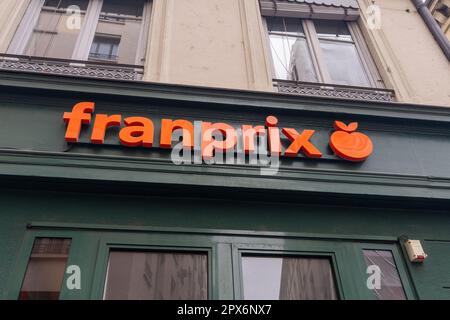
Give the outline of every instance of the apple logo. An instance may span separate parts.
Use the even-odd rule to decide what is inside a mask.
[[[358,129],[358,123],[354,122],[347,125],[339,121],[335,121],[334,127],[337,131],[332,134],[330,138],[330,146],[334,153],[341,158],[349,161],[358,162],[363,161],[371,155],[373,151],[373,144],[370,138],[366,135],[355,131]]]

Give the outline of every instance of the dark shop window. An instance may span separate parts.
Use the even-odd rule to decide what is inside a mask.
[[[364,258],[367,266],[377,266],[381,274],[379,286],[372,289],[375,297],[380,300],[405,300],[406,298],[405,292],[401,282],[400,276],[393,256],[392,252],[387,250],[363,250]]]
[[[105,287],[104,299],[109,300],[200,300],[206,300],[208,297],[208,261],[206,253],[150,252],[138,251],[134,252],[126,251],[111,251],[109,258],[108,268]]]
[[[242,261],[244,299],[249,300],[334,300],[338,299],[332,267],[330,259],[317,257],[281,257],[243,256]]]
[[[64,276],[71,243],[71,239],[47,238],[37,238],[34,243],[31,255],[28,264],[25,276],[20,293],[19,300],[58,300]]]

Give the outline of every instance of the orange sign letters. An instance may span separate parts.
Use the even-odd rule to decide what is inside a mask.
[[[322,158],[322,152],[310,141],[316,130],[306,129],[300,132],[292,128],[278,128],[278,119],[274,116],[268,116],[264,125],[254,126],[243,124],[240,129],[242,135],[231,125],[224,123],[201,122],[201,150],[202,158],[206,160],[212,158],[215,152],[223,152],[234,150],[241,136],[244,153],[249,154],[255,152],[255,137],[267,135],[268,152],[272,155],[291,157],[295,157],[300,153],[309,158]],[[111,127],[120,127],[119,138],[121,144],[128,147],[137,147],[152,148],[154,141],[154,124],[151,119],[143,117],[129,117],[124,119],[119,115],[97,114],[93,123],[90,141],[94,144],[104,144],[106,132]],[[330,137],[330,147],[337,156],[345,160],[357,162],[366,160],[373,153],[373,145],[371,140],[366,134],[356,132],[359,123],[353,122],[348,125],[336,120],[333,127],[337,130]],[[63,118],[67,125],[65,140],[71,143],[78,143],[83,123],[87,125],[91,124],[96,105],[92,102],[80,102],[73,107],[72,112],[65,112]],[[162,119],[159,147],[168,149],[172,148],[172,137],[175,130],[182,130],[183,142],[183,148],[193,149],[195,145],[194,125],[191,121],[180,119],[175,120],[169,119]],[[290,145],[283,151],[281,140],[281,132],[290,141]],[[217,132],[221,135],[222,139],[216,139]]]

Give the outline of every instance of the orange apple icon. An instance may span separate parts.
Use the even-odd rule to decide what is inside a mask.
[[[330,138],[330,146],[334,153],[341,158],[350,161],[358,162],[366,160],[373,152],[373,144],[370,138],[366,135],[355,131],[358,129],[358,123],[354,122],[347,125],[339,121],[335,121],[334,127],[337,131],[332,134]]]

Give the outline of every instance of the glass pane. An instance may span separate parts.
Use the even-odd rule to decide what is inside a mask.
[[[326,258],[298,257],[261,257],[243,256],[242,260],[244,299],[249,300],[334,300],[338,298],[336,293],[335,282],[330,261]]]
[[[316,82],[317,80],[309,49],[305,38],[297,37],[291,37],[279,35],[272,35],[270,37],[270,42],[275,72],[275,78],[277,79]]]
[[[20,294],[19,299],[24,300],[58,300],[63,280],[67,262],[71,241],[70,239],[42,238],[35,239],[35,241],[29,261]]]
[[[317,34],[319,38],[332,39],[344,41],[352,41],[351,34],[347,26],[346,22],[342,21],[324,20],[314,20],[314,24],[316,29]]]
[[[381,272],[381,276],[379,288],[375,287],[373,290],[375,297],[380,300],[405,300],[406,298],[405,293],[400,278],[394,259],[392,252],[384,250],[385,251],[375,250],[363,250],[364,259],[368,267],[371,266],[377,266]]]
[[[185,253],[140,252],[111,251],[110,255],[106,281],[104,298],[108,300],[155,300],[206,300],[208,297],[207,282],[208,275],[207,254]]]
[[[292,18],[269,17],[267,17],[267,21],[268,27],[269,32],[284,33],[288,33],[294,35],[304,35],[302,24],[300,19]]]
[[[127,1],[119,0],[104,0],[102,8],[102,12],[106,13],[126,15],[138,17],[142,17],[143,9],[145,0],[125,0]]]
[[[34,56],[56,58],[71,59],[79,33],[85,17],[85,11],[81,11],[79,14],[75,14],[71,11],[66,10],[69,6],[74,5],[80,7],[81,10],[86,10],[87,6],[87,1],[77,0],[72,0],[68,1],[46,1],[45,5],[42,9],[36,25],[25,50],[24,54]]]
[[[96,31],[96,38],[101,37],[106,37],[120,39],[120,44],[118,43],[118,48],[114,49],[117,62],[123,64],[141,64],[143,61],[136,61],[137,55],[138,54],[139,40],[143,18],[142,19],[145,1],[145,0],[122,1],[116,0],[104,0],[100,16]],[[104,59],[108,60],[112,59]]]
[[[91,49],[89,57],[91,60],[96,59],[100,60],[117,61],[117,53],[118,47],[120,43],[120,38],[116,38],[96,36],[91,47]]]
[[[353,43],[339,42],[320,40],[320,44],[325,62],[332,81],[332,83],[344,85],[361,86],[370,86],[366,73],[360,59],[356,48]]]
[[[90,0],[46,0],[44,4],[45,7],[51,7],[61,9],[65,9],[71,6],[77,6],[82,10],[86,11]]]

